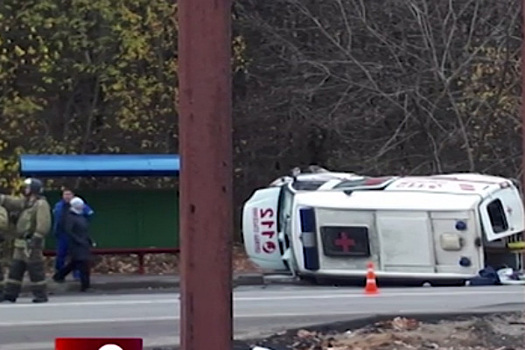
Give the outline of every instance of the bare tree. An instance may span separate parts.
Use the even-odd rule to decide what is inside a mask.
[[[371,174],[390,173],[420,173],[462,171],[492,171],[514,176],[518,172],[511,158],[520,151],[515,118],[511,116],[517,104],[510,104],[505,115],[498,113],[498,120],[494,120],[494,109],[498,109],[502,99],[510,99],[517,94],[516,81],[509,76],[516,73],[516,50],[519,46],[520,9],[518,0],[489,1],[485,0],[396,0],[375,1],[353,0],[282,0],[266,1],[246,0],[237,3],[238,26],[248,42],[251,62],[245,81],[245,97],[237,100],[236,134],[239,145],[238,163],[244,173],[239,183],[242,198],[256,185],[262,184],[281,170],[312,163]],[[490,91],[493,95],[482,94],[480,89]]]

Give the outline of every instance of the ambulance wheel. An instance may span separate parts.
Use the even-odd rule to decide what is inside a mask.
[[[453,280],[435,281],[430,284],[435,287],[452,287],[465,286],[467,280],[465,279],[461,279],[457,280]]]

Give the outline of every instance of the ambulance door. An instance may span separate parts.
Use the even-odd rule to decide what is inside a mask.
[[[519,233],[524,231],[524,209],[522,199],[519,190],[514,186],[509,183],[504,183],[501,189],[485,199],[480,206],[480,214],[483,227],[487,241],[493,241]]]
[[[295,195],[288,185],[283,186],[279,197],[278,210],[278,217],[277,222],[279,243],[282,248],[282,258],[286,263],[288,269],[294,274],[297,270],[297,266],[293,250],[294,246],[294,242],[292,222],[292,210],[294,198]]]
[[[381,264],[384,271],[402,273],[434,273],[435,271],[432,236],[432,229],[430,219],[428,213],[424,211],[378,211],[376,216],[381,248]]]
[[[277,221],[278,223],[278,201],[283,187],[271,187],[257,190],[252,196],[244,205],[243,210],[242,229],[245,249],[250,260],[263,269],[274,270],[286,270],[287,268],[282,258],[282,247],[279,243]]]

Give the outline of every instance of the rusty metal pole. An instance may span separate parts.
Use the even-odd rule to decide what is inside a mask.
[[[525,203],[525,0],[522,0],[522,6],[521,10],[522,18],[522,33],[521,56],[521,108],[522,130],[522,160],[521,164],[522,176],[521,186],[524,203]],[[525,268],[525,254],[522,254],[522,268]],[[525,240],[525,231],[522,235],[522,240]]]
[[[180,198],[181,226],[181,350],[232,350],[232,240],[233,218],[232,172],[231,59],[231,0],[178,0],[179,114],[179,150],[181,155]]]

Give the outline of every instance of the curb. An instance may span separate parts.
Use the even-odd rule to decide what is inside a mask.
[[[459,312],[413,313],[403,314],[392,313],[388,314],[358,315],[352,315],[348,321],[340,321],[289,329],[283,332],[264,337],[256,338],[240,338],[233,341],[233,350],[249,350],[256,346],[266,347],[270,349],[274,349],[271,344],[272,341],[277,339],[295,334],[300,330],[307,330],[321,332],[336,332],[340,333],[369,326],[379,322],[386,321],[399,316],[403,317],[416,319],[421,322],[430,323],[436,323],[442,321],[466,320],[475,317],[484,317],[488,316],[514,314],[520,311],[489,311],[481,310],[479,311]],[[180,350],[180,345],[173,345],[153,346],[145,346],[143,350]]]
[[[179,282],[175,280],[176,281],[125,281],[103,282],[92,281],[92,288],[97,291],[113,291],[136,290],[170,289],[179,288]],[[75,281],[68,281],[62,284],[59,284],[53,281],[49,280],[47,286],[49,293],[54,295],[72,292],[78,292],[80,287],[79,282]],[[28,283],[24,283],[22,287],[21,293],[31,293],[31,287]]]
[[[93,289],[99,291],[115,291],[138,290],[148,290],[177,289],[180,287],[180,280],[177,275],[168,279],[164,278],[157,280],[153,278],[145,280],[137,274],[137,279],[129,278],[125,280],[118,280],[117,275],[115,280],[97,281],[95,276],[92,282]],[[289,276],[271,274],[267,275],[259,273],[253,273],[251,274],[242,274],[235,276],[232,281],[232,287],[235,288],[241,286],[261,286],[275,284],[297,284],[297,281]],[[48,287],[49,293],[55,295],[79,291],[79,282],[75,281],[67,281],[62,284],[58,284],[52,280],[48,280]],[[29,281],[24,280],[21,292],[25,294],[31,292]]]
[[[287,330],[286,333],[297,333],[300,329],[315,330],[322,332],[331,331],[343,332],[348,330],[359,329],[368,325],[390,320],[396,317],[400,317],[416,319],[421,322],[430,323],[435,323],[443,321],[457,321],[466,320],[475,317],[483,317],[495,315],[505,315],[518,313],[520,311],[487,311],[482,309],[478,311],[459,312],[436,312],[430,313],[426,312],[418,313],[396,313],[378,314],[358,316],[351,320],[345,321],[334,322],[303,327]],[[282,335],[271,336],[276,339]]]
[[[265,283],[264,275],[262,274],[255,273],[253,274],[246,274],[235,276],[234,277],[232,281],[232,287],[234,288],[240,286],[261,285]]]

